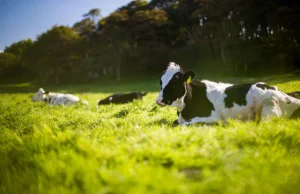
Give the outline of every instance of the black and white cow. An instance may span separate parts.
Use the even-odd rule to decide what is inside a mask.
[[[190,71],[184,73],[179,65],[171,62],[161,78],[160,82],[161,90],[156,100],[156,103],[161,106],[169,105],[177,107],[179,115],[177,123],[183,125],[187,125],[197,123],[204,123],[208,124],[217,123],[220,121],[226,121],[228,118],[246,120],[252,120],[265,118],[273,116],[278,117],[292,118],[293,117],[300,117],[300,100],[286,94],[280,91],[275,87],[269,86],[262,82],[256,83],[248,83],[236,85],[224,83],[218,83],[205,80],[199,81],[193,80],[195,73]]]
[[[32,101],[35,102],[39,101],[43,101],[48,104],[53,105],[73,105],[79,102],[84,103],[82,104],[88,105],[88,102],[84,100],[82,100],[77,96],[70,94],[63,94],[59,93],[45,92],[43,88],[40,88],[36,94],[32,97]]]
[[[148,93],[147,92],[143,93],[139,92],[133,92],[129,93],[122,93],[114,94],[104,99],[99,101],[98,104],[99,105],[103,105],[112,103],[115,104],[123,104],[131,102],[134,100],[141,100],[143,96],[144,96]]]

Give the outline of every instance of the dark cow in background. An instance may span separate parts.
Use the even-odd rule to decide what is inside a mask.
[[[114,94],[104,99],[99,101],[98,104],[99,105],[103,105],[112,103],[115,104],[124,104],[130,102],[131,102],[136,99],[137,100],[141,100],[143,96],[144,96],[148,93],[147,92],[143,93],[139,92],[134,92],[130,93],[124,93]]]
[[[269,86],[264,83],[248,83],[235,85],[224,83],[218,83],[205,80],[199,81],[193,80],[195,73],[190,71],[184,73],[179,65],[171,62],[161,78],[160,82],[161,90],[157,98],[156,103],[161,106],[170,105],[178,108],[179,116],[176,122],[182,125],[187,125],[197,123],[204,123],[208,124],[217,123],[220,121],[225,121],[229,118],[244,120],[252,120],[265,118],[273,116],[278,117],[292,118],[300,116],[300,100],[286,94],[280,91],[275,87]]]

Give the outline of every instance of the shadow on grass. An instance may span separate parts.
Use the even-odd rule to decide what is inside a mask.
[[[98,82],[100,83],[80,84],[71,84],[49,85],[34,83],[9,84],[0,85],[0,94],[3,93],[36,93],[39,88],[43,88],[46,91],[54,92],[69,93],[109,93],[130,92],[134,91],[143,92],[157,92],[159,89],[159,84],[153,80],[142,80],[138,81],[130,81],[118,82],[104,83]]]
[[[163,119],[155,120],[153,123],[153,121],[150,123],[148,124],[153,125],[167,125],[172,126],[172,122],[171,122],[168,120],[164,118]]]
[[[202,173],[202,169],[198,167],[190,167],[188,168],[187,168],[179,170],[179,174],[180,173],[184,174],[185,177],[192,180],[200,180],[201,178]]]
[[[126,117],[128,115],[129,111],[127,109],[123,109],[125,110],[122,110],[113,115],[113,117],[119,118]]]
[[[115,81],[111,82],[103,82],[84,84],[72,84],[48,85],[36,83],[32,83],[8,84],[0,84],[0,93],[35,93],[39,88],[43,88],[47,91],[55,92],[70,93],[107,93],[130,92],[136,91],[153,92],[158,92],[160,87],[158,83],[160,77],[151,78],[138,80],[126,80],[118,82]],[[224,82],[236,84],[240,83],[253,82],[264,82],[268,84],[273,85],[289,82],[289,81],[300,80],[298,75],[292,74],[287,74],[285,75],[279,75],[263,77],[211,77],[213,76],[205,77],[200,75],[195,78],[198,79],[206,79],[217,82]]]

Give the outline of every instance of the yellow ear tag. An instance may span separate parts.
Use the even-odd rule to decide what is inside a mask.
[[[191,82],[191,76],[189,76],[189,78],[187,80],[187,84],[190,84]]]

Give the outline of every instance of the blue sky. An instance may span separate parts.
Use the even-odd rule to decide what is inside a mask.
[[[0,0],[0,51],[14,42],[29,38],[36,39],[37,35],[42,33],[49,29],[54,25],[64,25],[73,26],[74,23],[81,20],[83,14],[88,12],[91,8],[98,8],[101,10],[102,16],[107,16],[118,8],[131,2],[131,0]]]

